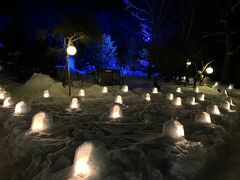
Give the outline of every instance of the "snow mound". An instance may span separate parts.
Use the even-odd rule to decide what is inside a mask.
[[[37,74],[39,73],[34,73],[31,77],[27,82],[25,82],[24,86],[25,88],[30,90],[30,89],[34,91],[34,90],[36,91],[40,89],[42,90],[47,89],[52,86],[55,82],[52,78],[47,75],[41,74],[42,73]]]
[[[67,88],[64,88],[60,82],[57,82],[53,79],[50,76],[39,73],[34,73],[29,80],[25,82],[25,84],[17,89],[16,89],[14,94],[17,96],[25,96],[26,94],[31,98],[38,98],[42,97],[43,92],[47,89],[50,91],[53,97],[58,97],[67,96]]]

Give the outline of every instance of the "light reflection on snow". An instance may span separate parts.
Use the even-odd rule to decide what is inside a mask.
[[[121,96],[119,94],[115,99],[115,103],[119,104],[123,104],[123,101]]]
[[[121,118],[122,117],[121,113],[122,115],[121,110],[121,109],[119,105],[114,105],[114,107],[112,109],[110,116],[110,118],[117,119],[117,118]]]
[[[43,98],[44,97],[45,98],[49,98],[50,96],[50,94],[49,90],[44,90]]]

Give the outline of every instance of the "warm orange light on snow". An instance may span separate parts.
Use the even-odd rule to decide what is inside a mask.
[[[197,113],[195,116],[195,122],[200,123],[211,123],[211,118],[209,113],[205,112],[200,112],[202,113]]]
[[[155,86],[152,90],[153,95],[154,94],[158,94],[158,90]]]
[[[105,85],[102,89],[102,93],[108,93],[108,89]]]
[[[11,97],[7,97],[4,101],[3,103],[3,107],[7,108],[8,107],[12,106],[14,103],[13,99]]]
[[[119,104],[123,104],[123,101],[121,96],[119,94],[115,99],[115,103]]]
[[[14,113],[18,115],[21,114],[28,113],[31,109],[29,105],[25,102],[23,101],[21,101],[16,104]]]
[[[122,91],[126,93],[127,91],[128,93],[128,87],[129,86],[125,85],[122,87]]]
[[[78,176],[82,178],[85,178],[89,176],[91,172],[91,170],[88,163],[89,163],[90,156],[92,152],[93,146],[91,143],[85,143],[79,147],[76,151],[74,161],[74,169],[73,176]]]
[[[85,92],[84,89],[80,89],[79,94],[79,96],[84,97],[85,96]]]
[[[192,105],[196,105],[198,103],[195,102],[195,98],[193,97],[187,97],[186,102],[187,104]]]
[[[50,97],[50,93],[49,90],[44,90],[43,97],[45,98],[49,98]]]
[[[198,87],[194,87],[193,91],[196,93],[199,93],[200,92]]]
[[[198,100],[201,101],[205,101],[205,95],[202,93],[201,93],[197,95]]]
[[[119,105],[114,105],[114,107],[112,109],[110,116],[110,118],[117,119],[117,118],[121,118],[122,117],[121,113],[122,115],[121,110],[121,109]]]
[[[216,87],[220,84],[217,82],[216,81],[212,87],[213,88],[218,88]]]
[[[167,121],[163,124],[162,135],[175,139],[180,139],[178,138],[184,137],[184,128],[182,124],[179,121],[172,119],[168,121]]]
[[[173,93],[168,93],[167,95],[167,99],[172,101],[174,97]]]
[[[151,97],[149,93],[146,93],[145,98],[146,101],[151,101]]]
[[[0,100],[3,100],[9,96],[9,93],[6,91],[0,91]]]
[[[179,86],[176,90],[177,93],[181,93],[182,92],[180,87]]]
[[[176,106],[181,106],[182,105],[182,101],[180,97],[177,97],[173,99],[172,104]]]
[[[232,84],[231,83],[228,87],[229,90],[233,89],[234,85]]]
[[[33,117],[31,127],[31,131],[34,132],[39,132],[47,128],[48,128],[50,120],[48,115],[44,112],[40,112],[38,113]]]
[[[70,109],[75,110],[81,109],[80,108],[80,104],[78,98],[72,98],[70,105]]]
[[[208,113],[216,115],[220,115],[221,114],[217,105],[208,105],[207,107],[207,111]]]

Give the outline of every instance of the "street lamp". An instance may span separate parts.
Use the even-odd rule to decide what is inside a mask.
[[[75,47],[75,46],[72,45],[72,41],[70,37],[68,40],[68,46],[66,50],[67,54],[66,59],[67,63],[68,75],[68,80],[69,92],[69,96],[71,96],[71,78],[70,65],[69,56],[73,56],[75,55],[77,51]]]
[[[213,69],[212,67],[208,67],[207,69],[206,67],[206,73],[208,74],[212,74],[214,70]]]
[[[187,60],[186,65],[187,67],[191,65],[193,63],[191,61]]]
[[[71,46],[73,45],[67,47],[67,51],[68,55],[73,56],[75,55],[77,51],[75,47],[76,46]]]
[[[68,75],[69,92],[69,96],[71,96],[71,81],[70,74],[71,76],[70,67],[69,56],[74,56],[76,54],[77,50],[73,45],[75,43],[81,39],[84,38],[84,34],[81,32],[77,32],[79,33],[74,33],[74,34],[68,37],[65,37],[64,40],[64,48],[66,51],[66,60]]]

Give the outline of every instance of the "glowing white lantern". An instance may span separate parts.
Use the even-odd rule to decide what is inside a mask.
[[[49,90],[44,90],[43,98],[44,97],[45,98],[49,98],[50,96],[50,94]]]
[[[122,114],[121,109],[119,105],[114,105],[114,106],[111,111],[110,118],[115,119],[123,117],[122,116]]]
[[[181,106],[182,105],[182,101],[180,97],[177,97],[173,99],[172,104],[176,106]]]
[[[14,101],[11,97],[7,97],[4,101],[3,103],[3,107],[5,107],[6,108],[14,105]]]
[[[228,101],[224,101],[220,103],[220,107],[223,109],[230,111],[231,109],[230,103]]]
[[[173,139],[178,139],[182,137],[184,137],[184,128],[182,124],[179,121],[175,120],[171,120],[173,119],[169,120],[165,122],[164,122],[162,130],[162,135],[165,136],[169,137]]]
[[[0,94],[0,99],[3,100],[11,95],[6,91],[1,91]]]
[[[195,116],[195,122],[198,123],[211,123],[211,118],[209,113],[205,112],[200,112],[202,113],[197,113]]]
[[[192,105],[196,105],[198,103],[195,102],[195,98],[193,97],[187,97],[186,102],[186,104]]]
[[[151,97],[149,93],[146,93],[145,98],[146,101],[151,101]]]
[[[186,65],[187,67],[191,65],[192,63],[192,62],[188,60],[186,63]]]
[[[176,90],[177,93],[182,93],[181,88],[179,86]]]
[[[75,153],[73,168],[73,177],[79,177],[76,179],[98,179],[102,170],[102,169],[106,168],[107,154],[106,150],[103,144],[99,142],[86,142],[84,143],[78,147]]]
[[[213,72],[213,68],[212,67],[208,67],[206,70],[207,75],[208,74],[212,74]]]
[[[201,101],[205,101],[205,95],[202,93],[201,93],[197,95],[198,100]]]
[[[119,94],[115,99],[115,103],[119,104],[123,104],[123,101],[121,96]]]
[[[173,93],[168,93],[167,95],[167,99],[172,101],[174,97]]]
[[[31,109],[30,105],[29,105],[25,102],[23,101],[21,101],[17,103],[15,107],[15,114],[17,114],[18,115],[27,113],[31,111]]]
[[[153,95],[154,94],[158,94],[158,90],[155,86],[152,90]]]
[[[193,90],[195,93],[199,93],[200,92],[198,87],[194,87]]]
[[[80,89],[79,94],[79,96],[84,97],[85,96],[85,92],[84,89]]]
[[[48,128],[49,128],[50,124],[51,122],[52,124],[52,120],[48,114],[44,112],[40,112],[38,113],[33,117],[31,127],[31,131],[34,132],[39,132],[44,130]]]
[[[122,91],[126,93],[127,91],[128,93],[128,87],[129,86],[125,85],[122,87]]]
[[[72,99],[70,105],[70,109],[73,110],[80,110],[80,106],[79,99],[75,97],[73,98]]]
[[[72,56],[76,54],[77,51],[75,47],[73,46],[68,46],[67,49],[67,53]]]
[[[102,89],[102,93],[105,93],[103,94],[108,93],[108,89],[105,85]]]
[[[232,90],[234,86],[233,84],[230,84],[228,87],[229,90]]]
[[[220,115],[221,114],[217,105],[208,105],[207,108],[207,112],[214,115]]]
[[[214,88],[218,88],[216,87],[220,84],[217,82],[216,81],[212,87],[212,88],[216,89]]]

